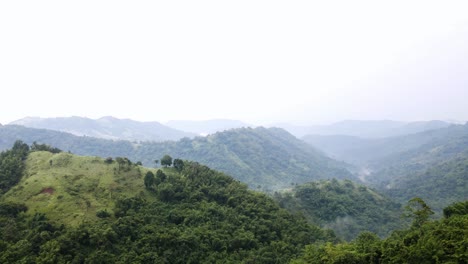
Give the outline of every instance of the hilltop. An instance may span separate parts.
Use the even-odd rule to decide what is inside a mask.
[[[115,141],[86,137],[79,137],[60,132],[8,125],[0,128],[0,149],[11,146],[15,140],[20,139],[29,144],[35,141],[52,145],[75,154],[105,157],[123,156],[135,161],[140,161],[146,166],[155,166],[154,160],[158,160],[165,154],[199,162],[226,173],[246,183],[255,188],[259,187],[266,190],[283,188],[295,183],[303,183],[318,179],[329,179],[333,178],[346,179],[358,179],[347,171],[347,165],[329,158],[322,153],[293,136],[284,130],[276,128],[244,128],[215,133],[206,137],[186,138],[172,142],[146,142],[134,143],[127,141]]]
[[[73,116],[73,117],[42,118],[34,117],[28,117],[9,123],[13,125],[20,125],[32,128],[46,129],[70,133],[79,136],[85,136],[108,139],[117,140],[144,141],[156,141],[177,140],[186,137],[193,137],[195,134],[182,131],[168,127],[158,122],[141,122],[128,119],[120,119],[110,116],[94,119]]]

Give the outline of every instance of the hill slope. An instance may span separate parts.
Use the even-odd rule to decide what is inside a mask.
[[[400,218],[402,212],[400,205],[383,196],[370,188],[354,183],[348,180],[343,181],[331,180],[323,180],[295,186],[291,191],[275,194],[276,200],[285,208],[294,212],[300,212],[312,223],[335,230],[337,235],[347,240],[353,239],[360,233],[364,231],[370,231],[382,236],[387,236],[392,231],[401,227],[402,222]]]
[[[357,179],[345,169],[346,164],[340,163],[328,158],[318,151],[281,129],[251,128],[236,129],[218,133],[205,137],[199,137],[192,139],[186,138],[176,142],[164,142],[156,143],[144,142],[136,144],[126,141],[114,141],[85,137],[77,137],[69,134],[44,130],[39,130],[10,125],[0,128],[0,147],[11,146],[15,140],[20,139],[30,144],[34,141],[50,144],[66,151],[70,151],[80,155],[89,155],[107,157],[125,156],[135,161],[141,161],[147,166],[153,166],[154,160],[159,159],[166,153],[174,157],[197,161],[224,172],[254,187],[259,185],[263,188],[269,189],[282,188],[293,183],[303,183],[318,179],[338,178],[343,179]]]
[[[177,140],[184,137],[193,137],[195,134],[180,131],[163,125],[157,122],[140,122],[127,119],[119,119],[112,117],[103,117],[96,120],[82,117],[62,117],[58,118],[25,118],[12,122],[13,125],[20,125],[33,128],[47,129],[70,133],[79,136],[87,136],[99,138],[118,140],[143,141],[154,141]]]
[[[5,263],[23,262],[28,263],[110,263],[212,263],[223,262],[240,263],[286,263],[299,254],[304,245],[331,238],[327,232],[307,224],[304,219],[289,214],[266,195],[249,191],[246,186],[225,175],[194,162],[186,162],[180,172],[172,168],[159,169],[155,175],[147,174],[149,170],[128,162],[121,165],[99,158],[75,156],[67,153],[52,154],[45,152],[33,152],[27,157],[24,178],[0,199],[0,262]],[[147,177],[153,177],[154,181],[146,181]]]

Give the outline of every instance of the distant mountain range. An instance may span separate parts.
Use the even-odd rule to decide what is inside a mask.
[[[199,135],[205,135],[212,134],[218,132],[223,132],[221,131],[237,128],[248,127],[252,127],[252,125],[237,120],[221,119],[214,119],[212,120],[199,121],[179,120],[175,120],[167,122],[166,125],[175,129],[192,133],[195,133]]]
[[[451,123],[435,120],[431,121],[411,122],[404,122],[385,120],[368,121],[348,120],[327,125],[305,126],[298,126],[287,124],[279,124],[275,125],[285,129],[297,137],[301,138],[307,135],[329,135],[352,136],[364,138],[381,138],[412,134],[435,129],[443,128],[451,125]]]
[[[186,137],[193,137],[197,134],[182,131],[163,125],[158,122],[140,122],[128,119],[120,119],[112,117],[104,117],[97,119],[93,119],[82,117],[69,117],[47,118],[28,117],[9,123],[11,124],[20,125],[33,128],[47,129],[65,132],[80,136],[88,136],[92,137],[116,140],[145,141],[156,141],[177,140]]]
[[[358,180],[346,168],[347,164],[338,162],[328,157],[282,129],[276,128],[246,128],[230,130],[216,133],[207,137],[185,138],[178,141],[154,142],[145,142],[133,143],[129,141],[116,141],[87,137],[80,137],[66,133],[48,130],[28,128],[16,125],[7,125],[0,128],[0,149],[6,149],[11,147],[16,139],[22,140],[29,144],[35,141],[48,144],[55,147],[81,155],[108,157],[127,157],[133,161],[140,161],[147,166],[154,166],[154,160],[160,159],[163,155],[168,154],[175,158],[179,158],[197,161],[228,174],[239,180],[244,182],[255,188],[259,187],[265,190],[288,187],[296,183],[303,183],[319,179],[329,179],[333,178]]]

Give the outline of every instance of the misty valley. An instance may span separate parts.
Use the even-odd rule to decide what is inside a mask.
[[[468,125],[439,121],[404,122],[388,121],[346,121],[320,126],[300,126],[277,124],[270,127],[257,126],[234,120],[145,122],[109,117],[94,119],[79,117],[25,118],[0,126],[0,263],[468,263]]]

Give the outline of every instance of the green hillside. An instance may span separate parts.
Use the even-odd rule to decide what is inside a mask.
[[[224,131],[205,137],[198,137],[194,139],[185,138],[178,141],[170,141],[157,143],[143,142],[115,141],[105,140],[87,137],[77,137],[69,134],[53,131],[27,128],[19,126],[2,126],[0,130],[0,148],[4,149],[12,145],[15,140],[20,139],[30,144],[35,141],[52,145],[64,150],[80,155],[107,157],[123,156],[135,161],[141,161],[144,165],[154,167],[154,160],[159,159],[165,154],[199,162],[231,175],[237,179],[248,184],[254,188],[259,187],[264,190],[283,188],[294,183],[302,183],[314,180],[335,178],[344,179],[357,179],[346,170],[346,164],[333,160],[281,129],[273,128],[246,128]]]
[[[401,227],[403,223],[400,218],[402,212],[399,204],[395,203],[369,188],[352,182],[348,180],[340,181],[334,179],[332,180],[325,180],[303,184],[297,186],[291,190],[281,193],[276,193],[275,197],[282,207],[294,212],[300,212],[311,222],[332,229],[341,237],[347,240],[353,239],[360,233],[364,231],[370,231],[376,233],[381,236],[387,236],[392,231]]]
[[[25,169],[21,181],[3,196],[4,201],[19,203],[24,203],[28,208],[30,212],[45,213],[50,220],[75,226],[85,221],[96,220],[96,211],[106,210],[112,213],[115,205],[115,200],[125,197],[131,197],[144,194],[144,185],[142,180],[148,169],[132,164],[119,165],[117,162],[107,163],[101,158],[95,157],[82,157],[63,152],[56,154],[44,151],[31,152],[25,163]]]
[[[302,256],[290,263],[296,264],[317,263],[331,264],[346,263],[459,263],[468,263],[468,253],[467,249],[468,239],[468,201],[455,203],[444,209],[444,218],[437,221],[430,221],[427,217],[431,215],[432,211],[421,199],[413,199],[408,204],[409,215],[413,220],[411,227],[393,232],[391,236],[382,240],[370,232],[362,232],[356,239],[349,243],[340,243],[334,245],[330,243],[317,243],[307,246]]]
[[[179,168],[163,168],[157,171],[140,167],[123,158],[112,162],[108,159],[76,156],[68,153],[54,153],[33,150],[24,161],[23,175],[18,183],[12,186],[0,199],[0,263],[186,263],[285,263],[298,256],[304,246],[314,242],[335,240],[331,234],[308,224],[305,219],[292,215],[280,207],[270,198],[263,194],[249,191],[246,186],[226,175],[194,162],[185,161]],[[8,157],[15,156],[14,152],[8,152]],[[0,164],[8,162],[2,158]]]
[[[454,202],[459,201],[468,200],[468,156],[453,159],[433,166],[422,172],[411,173],[402,177],[396,177],[387,183],[384,190],[389,196],[401,202],[406,201],[416,196],[423,198],[434,210],[440,212],[445,207]]]

